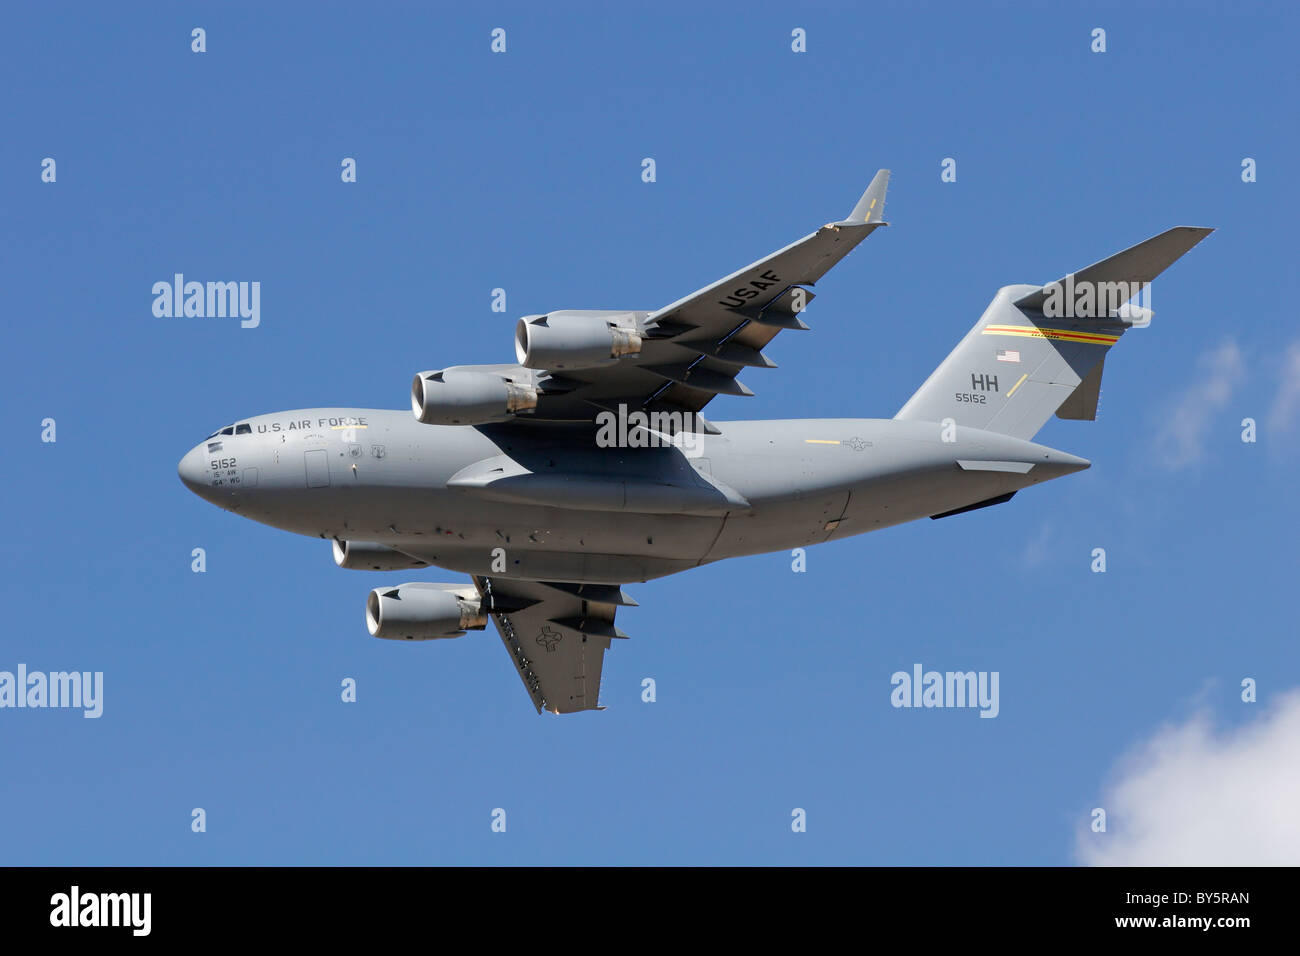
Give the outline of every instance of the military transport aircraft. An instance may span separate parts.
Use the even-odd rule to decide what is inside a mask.
[[[1020,489],[1090,467],[1087,460],[1031,441],[1050,417],[1094,419],[1105,355],[1126,330],[1149,320],[1150,311],[1123,298],[1081,295],[1083,289],[1143,288],[1212,230],[1176,227],[1047,286],[1003,286],[967,335],[893,418],[710,422],[698,413],[717,395],[752,395],[738,377],[746,368],[773,369],[762,349],[783,329],[808,329],[801,316],[817,279],[881,226],[889,172],[881,169],[849,215],[658,311],[560,310],[517,320],[515,364],[448,367],[414,376],[412,412],[344,407],[304,409],[247,418],[213,432],[180,460],[179,476],[193,492],[222,508],[278,528],[330,540],[339,567],[392,572],[435,565],[471,576],[472,584],[410,583],[376,588],[365,603],[367,629],[376,637],[413,641],[460,636],[493,620],[536,709],[564,713],[597,708],[604,653],[624,633],[614,625],[617,608],[635,604],[621,588],[726,558],[808,546],[926,517],[940,518],[1007,501]]]

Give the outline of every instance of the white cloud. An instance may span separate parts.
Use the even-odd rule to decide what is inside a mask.
[[[1107,811],[1107,833],[1096,833],[1083,826],[1076,840],[1076,855],[1081,862],[1093,865],[1298,865],[1300,856],[1300,691],[1291,691],[1272,705],[1240,704],[1261,709],[1249,723],[1233,731],[1216,733],[1203,712],[1184,723],[1163,728],[1120,763],[1119,774],[1098,805]]]
[[[1167,409],[1161,426],[1156,434],[1154,447],[1159,463],[1172,470],[1180,469],[1199,461],[1204,455],[1204,441],[1214,414],[1226,406],[1244,375],[1244,359],[1235,341],[1229,340],[1201,355],[1198,364],[1203,369],[1197,381],[1183,392]]]
[[[1270,430],[1278,432],[1288,432],[1295,422],[1300,412],[1300,341],[1292,343],[1284,356],[1279,389],[1275,396],[1269,417]]]
[[[1035,536],[1027,541],[1022,553],[1022,561],[1026,567],[1038,567],[1046,561],[1049,555],[1049,549],[1053,536],[1053,524],[1049,521],[1043,521]]]

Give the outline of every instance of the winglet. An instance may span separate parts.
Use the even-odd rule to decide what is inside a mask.
[[[881,169],[876,174],[870,184],[845,221],[849,223],[882,223],[887,188],[891,170]]]

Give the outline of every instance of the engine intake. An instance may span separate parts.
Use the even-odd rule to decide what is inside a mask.
[[[372,590],[366,602],[366,622],[369,633],[376,638],[400,640],[423,640],[460,637],[468,630],[485,629],[487,617],[476,591],[455,585],[416,582]]]
[[[427,566],[428,562],[415,558],[376,542],[342,541],[335,539],[333,543],[333,553],[335,562],[340,568],[386,571],[418,568]]]
[[[450,369],[421,372],[415,376],[412,387],[412,409],[415,416],[422,424],[469,425],[506,420],[513,416],[536,408],[538,397],[536,388],[509,381],[496,374],[478,371]]]
[[[639,354],[642,346],[642,337],[635,327],[616,323],[615,318],[629,313],[558,311],[543,315],[527,316],[519,320],[516,330],[516,352],[519,363],[527,368],[553,370],[576,370],[612,364],[622,357]]]

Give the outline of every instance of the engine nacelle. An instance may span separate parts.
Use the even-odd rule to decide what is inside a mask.
[[[418,420],[426,424],[469,425],[506,420],[516,414],[537,408],[537,388],[508,381],[499,375],[487,372],[457,369],[420,372],[415,376],[412,387],[412,410]]]
[[[333,540],[333,553],[335,562],[340,568],[387,571],[426,567],[428,562],[410,556],[378,543],[372,542]]]
[[[615,317],[628,317],[629,313],[558,311],[542,315],[526,316],[518,321],[516,332],[516,351],[518,362],[526,368],[556,370],[576,370],[612,364],[622,357],[640,353],[643,339],[634,326],[616,323]]]
[[[366,605],[366,622],[369,633],[378,638],[400,640],[423,640],[458,637],[470,630],[485,629],[487,616],[483,610],[481,601],[474,589],[455,585],[416,582],[376,589],[370,592]]]

